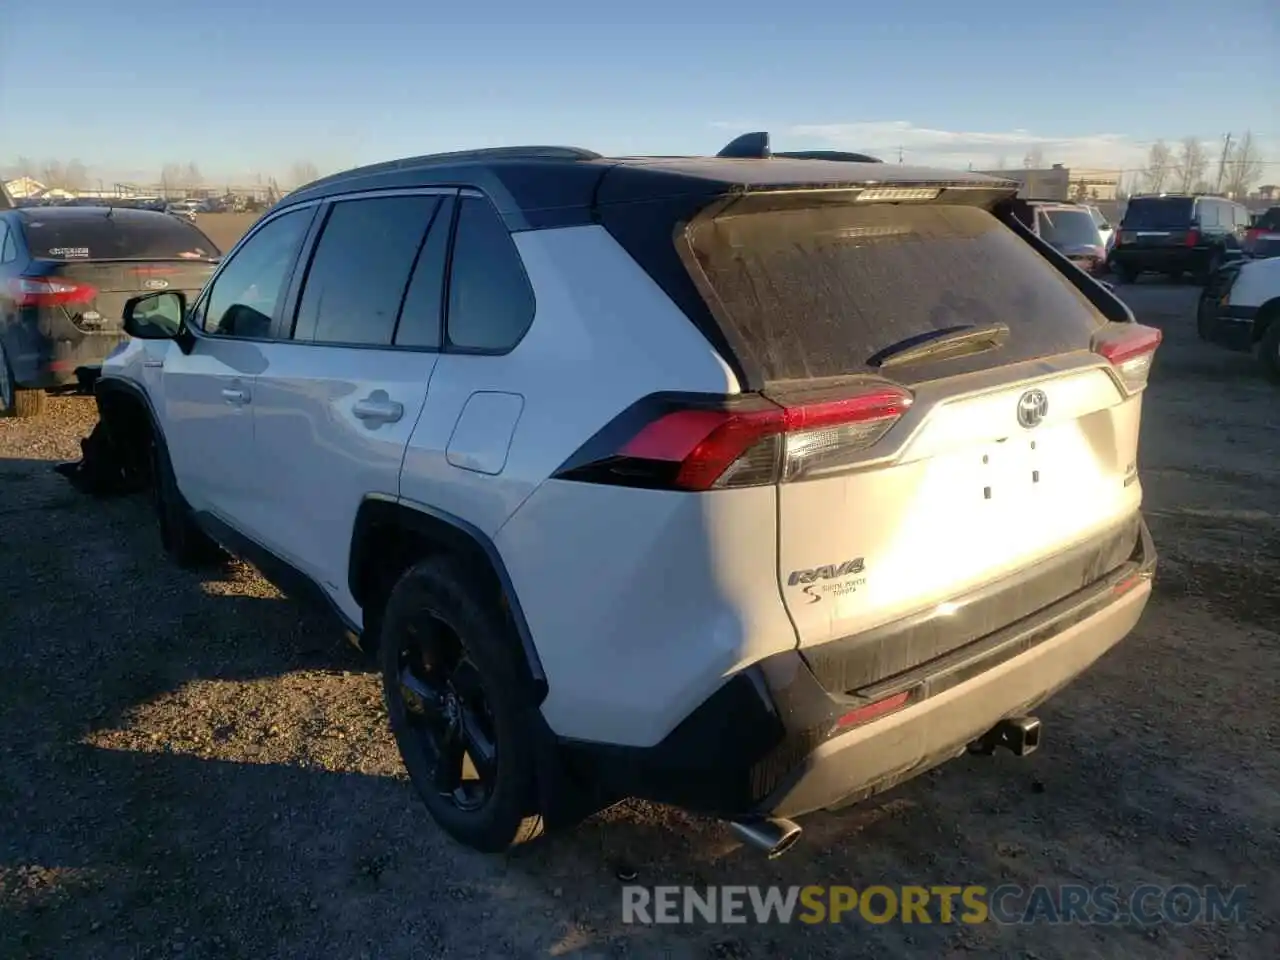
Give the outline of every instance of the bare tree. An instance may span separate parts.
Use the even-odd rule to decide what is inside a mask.
[[[186,172],[181,165],[176,163],[165,163],[162,168],[160,176],[160,185],[163,196],[168,199],[171,193],[180,189]]]
[[[63,188],[73,192],[82,190],[86,187],[88,180],[88,171],[85,165],[78,159],[72,159],[63,167]]]
[[[40,173],[37,179],[48,188],[63,188],[65,172],[63,164],[59,161],[53,160],[46,160],[41,164]]]
[[[1254,184],[1261,178],[1263,171],[1263,160],[1256,141],[1251,132],[1247,130],[1238,143],[1234,144],[1228,152],[1226,162],[1225,190],[1232,197],[1238,199],[1246,196]]]
[[[183,186],[188,190],[195,190],[202,186],[203,182],[203,177],[199,168],[196,162],[192,161],[187,164],[183,174]]]
[[[298,161],[291,166],[289,184],[295,189],[319,178],[320,174],[315,164],[310,161]]]
[[[1163,140],[1159,140],[1150,146],[1146,167],[1140,173],[1143,186],[1149,193],[1161,193],[1169,181],[1173,166],[1171,150]]]
[[[1179,191],[1184,193],[1192,191],[1197,183],[1204,178],[1208,165],[1208,157],[1201,141],[1193,137],[1189,137],[1181,141],[1173,165],[1174,181]]]
[[[1025,169],[1042,169],[1045,161],[1043,148],[1039,145],[1035,145],[1028,150],[1023,159],[1023,164]]]
[[[16,161],[14,168],[16,175],[20,177],[34,177],[37,172],[37,166],[31,158],[27,156],[19,156]]]
[[[1005,155],[1000,155],[995,162],[994,170],[1003,170],[1007,169],[1007,158]]]

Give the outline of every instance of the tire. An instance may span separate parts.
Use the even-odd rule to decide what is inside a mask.
[[[0,345],[0,415],[15,418],[33,418],[42,415],[45,409],[46,395],[43,390],[24,389],[17,387],[3,348]]]
[[[1214,315],[1217,309],[1215,301],[1211,298],[1202,295],[1197,308],[1197,334],[1202,341],[1212,342],[1212,326]]]
[[[537,810],[534,732],[526,717],[533,706],[531,692],[515,667],[519,646],[500,604],[479,593],[453,558],[442,556],[426,560],[410,568],[393,586],[381,619],[378,655],[390,725],[412,783],[436,823],[458,842],[485,853],[501,852],[534,839],[543,832],[543,818]],[[463,757],[469,758],[480,779],[466,779]],[[454,763],[442,762],[447,750],[450,743]]]
[[[1259,356],[1265,373],[1273,382],[1280,383],[1280,311],[1274,314],[1259,344]]]
[[[196,524],[188,505],[178,489],[171,462],[163,442],[152,435],[150,442],[151,464],[151,488],[153,504],[155,508],[162,547],[182,569],[193,569],[217,562],[225,557],[221,550]]]
[[[1134,268],[1117,264],[1113,264],[1113,271],[1122,284],[1131,285],[1137,282],[1139,274]]]

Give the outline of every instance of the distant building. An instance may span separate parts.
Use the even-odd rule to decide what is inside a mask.
[[[1018,195],[1024,199],[1111,201],[1115,200],[1119,184],[1119,174],[1113,171],[1094,169],[1070,169],[1058,163],[1049,168],[989,170],[979,171],[985,174],[1015,181],[1022,185]]]
[[[1260,186],[1257,191],[1259,199],[1268,200],[1272,200],[1280,190],[1280,186],[1268,184]]]
[[[1020,184],[1018,196],[1025,199],[1068,200],[1070,190],[1069,171],[1060,164],[1055,164],[1049,169],[1011,169],[978,171],[984,174],[1014,181]]]
[[[1070,199],[1105,201],[1115,200],[1119,187],[1119,174],[1115,171],[1100,169],[1070,169],[1068,175]]]

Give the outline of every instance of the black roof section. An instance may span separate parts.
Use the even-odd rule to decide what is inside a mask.
[[[435,186],[478,189],[492,200],[512,230],[593,223],[597,205],[656,200],[700,202],[757,191],[854,188],[867,186],[923,184],[1017,189],[1017,183],[977,173],[887,164],[866,155],[830,151],[770,152],[767,133],[740,136],[716,157],[608,157],[580,148],[557,146],[504,147],[418,156],[360,167],[316,180],[285,196],[277,208],[354,192]]]

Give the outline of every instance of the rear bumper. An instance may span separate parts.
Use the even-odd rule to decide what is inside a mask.
[[[1175,247],[1139,247],[1125,245],[1112,248],[1109,260],[1113,265],[1120,268],[1142,272],[1192,272],[1203,270],[1209,262],[1210,255],[1207,250],[1197,248]]]
[[[77,367],[99,365],[121,343],[129,338],[121,331],[82,331],[63,318],[40,317],[20,320],[2,331],[6,354],[13,369],[14,380],[19,387],[30,389],[56,388],[78,383]]]
[[[1003,719],[1024,714],[1069,683],[1132,630],[1149,600],[1157,555],[1144,522],[1131,558],[1107,575],[1034,614],[924,664],[849,695],[829,693],[797,651],[776,654],[733,676],[664,740],[650,749],[574,742],[560,744],[568,767],[614,796],[637,796],[731,818],[766,815],[787,817],[845,805],[894,786],[958,754]],[[906,700],[893,712],[844,731],[837,722],[851,710],[889,698]]]

